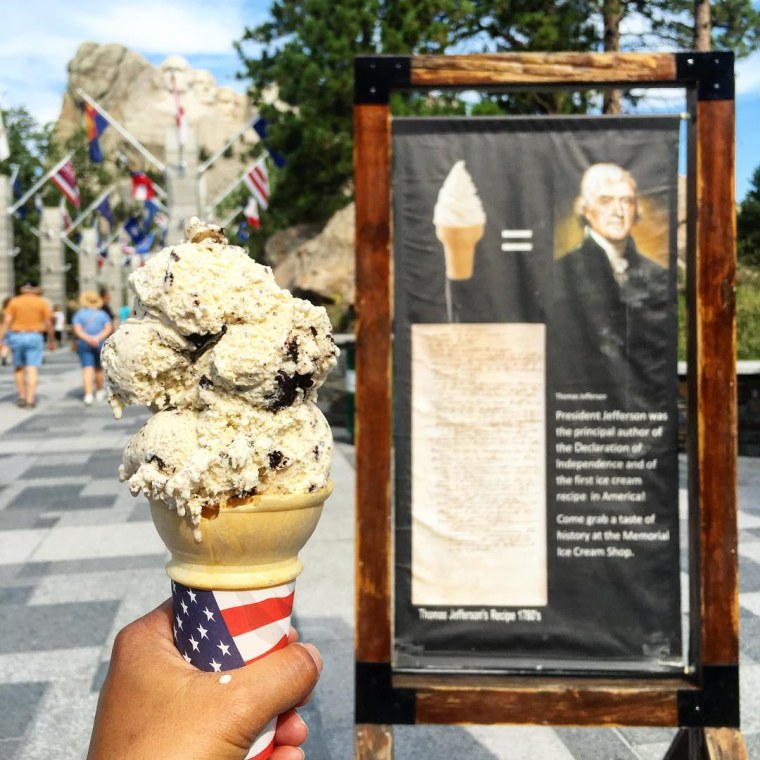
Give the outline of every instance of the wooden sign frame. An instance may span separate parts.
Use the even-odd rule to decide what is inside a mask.
[[[356,757],[378,760],[392,757],[392,725],[415,723],[475,723],[682,727],[666,757],[747,758],[739,728],[737,499],[736,484],[737,447],[735,290],[734,77],[732,53],[619,54],[549,53],[457,56],[359,57],[355,60],[356,342]],[[688,313],[688,448],[691,656],[695,669],[694,677],[611,677],[394,673],[392,669],[393,565],[391,451],[391,333],[392,329],[390,96],[393,90],[599,88],[676,87],[686,89],[691,118],[689,128],[687,295]]]

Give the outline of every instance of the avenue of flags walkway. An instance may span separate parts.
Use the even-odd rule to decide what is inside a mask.
[[[170,584],[162,568],[168,556],[154,530],[144,498],[134,499],[116,476],[123,446],[148,416],[146,411],[129,407],[120,421],[113,420],[107,404],[82,407],[80,369],[75,355],[66,349],[48,356],[41,373],[39,403],[34,411],[16,408],[11,366],[0,366],[0,596],[4,621],[0,627],[0,756],[3,760],[78,759],[85,756],[98,694],[116,631],[170,596]],[[303,640],[317,644],[326,665],[313,700],[301,710],[311,730],[305,749],[308,760],[350,760],[353,756],[353,478],[353,450],[341,428],[334,428],[337,442],[333,468],[334,490],[315,533],[301,554],[305,569],[295,587],[294,622]],[[674,731],[665,729],[585,729],[402,726],[394,728],[396,760],[417,760],[424,757],[478,760],[662,760]],[[760,759],[760,459],[740,458],[740,510],[741,696],[743,729],[749,757]]]

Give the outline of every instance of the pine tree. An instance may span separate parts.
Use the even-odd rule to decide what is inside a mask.
[[[361,3],[338,0],[275,0],[270,10],[271,19],[258,27],[246,30],[238,49],[252,83],[251,93],[255,102],[262,102],[276,87],[278,100],[288,105],[282,111],[268,104],[261,107],[261,113],[269,121],[268,132],[271,146],[285,156],[287,165],[272,176],[272,193],[269,211],[263,220],[268,229],[278,229],[296,222],[322,221],[347,203],[351,198],[352,154],[353,60],[356,54],[376,52],[376,20],[379,9],[377,0]],[[261,52],[256,59],[245,55],[248,43],[260,44]]]
[[[362,4],[345,0],[274,0],[268,21],[246,32],[236,46],[252,84],[250,93],[255,103],[265,103],[276,92],[279,105],[261,105],[261,113],[269,122],[270,147],[287,157],[287,167],[272,173],[271,208],[264,214],[263,225],[270,232],[298,222],[323,222],[352,196],[353,59],[356,54],[400,54],[506,52],[611,51],[630,49],[692,48],[695,35],[695,0],[439,0],[368,0]],[[466,104],[455,95],[434,96],[418,93],[394,96],[392,107],[394,114],[431,113],[570,113],[586,113],[594,100],[593,92],[566,91],[481,94],[479,102]],[[712,4],[711,30],[713,47],[747,54],[760,45],[760,12],[752,7],[752,0],[718,0]],[[644,31],[623,35],[623,23],[635,16],[644,21]],[[603,109],[609,113],[619,108],[619,96],[608,94]]]

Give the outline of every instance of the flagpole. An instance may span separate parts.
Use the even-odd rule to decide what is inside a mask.
[[[78,255],[86,255],[84,251],[66,237],[65,234],[61,234],[61,239],[64,243],[66,245]]]
[[[185,126],[181,123],[184,115],[181,105],[176,78],[175,69],[170,69],[170,75],[172,91],[175,103],[175,109],[176,113],[175,117],[177,132],[178,151],[179,163],[178,169],[183,175],[185,166],[184,155],[184,137],[182,133]]]
[[[74,229],[80,225],[86,216],[114,191],[116,185],[114,184],[103,193],[95,200],[83,211],[80,214],[72,223],[69,228],[61,233],[61,236],[68,236]]]
[[[69,153],[40,179],[14,204],[8,208],[8,214],[14,214],[16,210],[25,204],[28,199],[32,197],[37,190],[43,185],[67,162],[72,158],[73,153]]]
[[[249,122],[236,133],[233,137],[229,138],[222,148],[212,155],[209,159],[199,166],[197,172],[199,176],[203,174],[249,129],[252,129],[252,125],[258,117],[258,111]],[[257,133],[253,130],[256,137],[254,144],[260,140]]]
[[[233,181],[222,193],[211,206],[212,210],[222,202],[244,179],[262,160],[265,160],[265,156],[262,156],[253,163],[238,179]]]
[[[75,92],[84,100],[97,110],[119,134],[141,153],[141,155],[155,165],[162,173],[165,172],[165,165],[149,151],[98,104],[80,88]]]
[[[220,226],[223,228],[227,227],[234,218],[243,211],[244,207],[240,206],[226,218],[221,222]]]

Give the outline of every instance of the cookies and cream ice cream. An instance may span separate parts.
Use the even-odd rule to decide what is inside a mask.
[[[472,178],[465,166],[465,162],[461,160],[454,164],[440,189],[434,209],[433,218],[437,238],[443,243],[446,262],[447,277],[452,280],[462,280],[472,278],[475,246],[483,236],[486,220],[486,214]]]
[[[141,493],[188,517],[197,531],[202,519],[227,504],[259,494],[293,494],[317,492],[328,484],[332,447],[330,427],[315,403],[316,392],[335,363],[337,355],[326,310],[294,297],[276,284],[271,269],[252,260],[243,249],[229,245],[220,228],[192,219],[186,229],[187,241],[164,249],[131,275],[128,283],[135,296],[135,316],[121,325],[104,346],[102,358],[114,415],[119,418],[125,405],[145,405],[155,413],[127,445],[120,473],[134,495]]]

